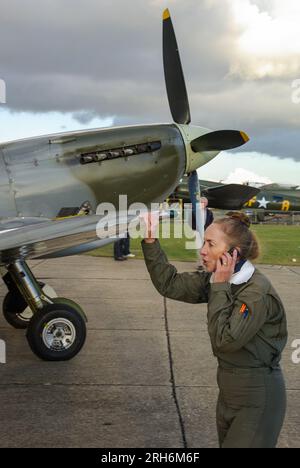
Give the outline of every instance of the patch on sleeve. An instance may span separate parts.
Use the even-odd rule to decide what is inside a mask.
[[[247,318],[249,314],[249,310],[246,304],[244,302],[241,307],[239,313],[240,311],[240,313],[245,319]]]

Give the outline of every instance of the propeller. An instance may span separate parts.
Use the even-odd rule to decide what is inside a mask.
[[[191,121],[189,102],[176,38],[169,10],[167,8],[163,13],[163,58],[165,81],[170,110],[173,118],[174,122],[180,125],[189,125]],[[187,141],[191,144],[187,147],[187,157],[191,162],[188,166],[190,171],[188,182],[190,197],[192,203],[194,219],[202,220],[197,215],[197,211],[201,210],[200,203],[200,187],[197,173],[195,169],[202,164],[197,165],[196,153],[210,152],[218,152],[238,147],[246,143],[250,138],[243,132],[232,130],[221,130],[207,133]],[[196,221],[196,230],[203,239],[204,227]]]
[[[163,57],[165,80],[170,109],[174,122],[181,124],[189,124],[191,120],[188,97],[178,48],[175,34],[170,14],[168,9],[166,9],[163,14]]]
[[[220,151],[232,149],[243,145],[250,140],[246,133],[240,131],[230,130],[222,130],[208,133],[197,138],[191,141],[191,145],[193,152],[214,151]]]

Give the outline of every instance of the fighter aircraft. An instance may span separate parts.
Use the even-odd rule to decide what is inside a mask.
[[[167,124],[142,125],[55,134],[0,144],[0,261],[3,279],[8,289],[3,305],[4,316],[9,323],[17,328],[27,328],[27,340],[33,352],[41,359],[55,361],[71,359],[81,350],[86,338],[86,317],[80,306],[71,300],[59,297],[36,278],[27,263],[28,259],[45,258],[76,254],[100,247],[111,240],[110,230],[101,238],[97,237],[96,226],[101,216],[95,214],[98,203],[109,202],[118,207],[118,195],[127,194],[129,204],[136,202],[150,203],[163,201],[175,188],[185,173],[191,173],[214,158],[220,151],[242,145],[250,139],[244,132],[229,130],[213,132],[207,129],[190,125],[191,120],[187,93],[176,39],[169,11],[165,10],[163,16],[163,59],[167,94],[171,112],[174,122]],[[118,234],[127,231],[127,222],[120,216],[115,226]],[[77,215],[88,211],[89,215]]]
[[[212,208],[227,210],[240,210],[247,201],[259,193],[259,189],[251,186],[239,184],[224,184],[220,182],[216,182],[204,180],[198,180],[201,188],[201,195],[206,197],[208,200],[208,206]],[[191,203],[188,182],[188,177],[184,176],[181,180],[180,183],[173,193],[168,198],[169,202],[181,200],[184,203]]]

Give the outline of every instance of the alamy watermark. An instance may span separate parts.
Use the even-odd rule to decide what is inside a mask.
[[[0,104],[5,104],[6,102],[6,84],[4,80],[0,79]]]
[[[6,364],[6,345],[5,341],[0,339],[0,364]]]
[[[203,244],[203,239],[205,219],[205,214],[203,209],[201,203],[197,203],[197,207],[193,209],[191,204],[185,204],[183,209],[181,205],[175,204],[168,206],[157,203],[152,203],[150,208],[146,205],[142,203],[134,203],[128,206],[128,202],[127,195],[119,195],[119,205],[117,206],[111,203],[102,203],[98,205],[96,214],[102,216],[96,227],[97,235],[99,239],[114,238],[119,236],[128,230],[131,238],[136,239],[143,238],[148,231],[149,235],[149,215],[151,218],[151,231],[152,237],[156,237],[158,229],[160,239],[186,239],[185,248],[192,250],[201,248]],[[158,223],[162,220],[161,227]]]
[[[296,364],[300,364],[300,339],[295,339],[292,343],[292,348],[296,350],[292,353],[292,357],[291,358],[293,363]]]
[[[300,104],[300,79],[297,79],[292,82],[292,90],[293,88],[292,97],[292,103],[295,104]]]

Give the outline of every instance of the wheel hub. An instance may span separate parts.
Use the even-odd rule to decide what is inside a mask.
[[[69,320],[61,318],[57,318],[52,320],[45,325],[42,336],[44,342],[48,349],[51,349],[57,351],[63,351],[71,347],[75,341],[76,337],[76,331],[74,326]]]

